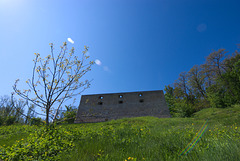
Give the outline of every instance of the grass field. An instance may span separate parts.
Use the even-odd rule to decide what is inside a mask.
[[[231,108],[221,109],[212,108],[210,109],[205,109],[197,113],[191,118],[160,118],[148,117],[128,118],[100,123],[78,124],[72,124],[58,125],[49,129],[42,127],[17,125],[0,127],[0,155],[2,160],[61,160],[78,161],[105,160],[114,161],[137,160],[141,161],[146,160],[164,160],[172,161],[177,160],[206,160],[213,161],[240,160],[240,106],[235,106]]]

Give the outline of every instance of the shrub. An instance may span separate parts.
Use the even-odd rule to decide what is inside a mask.
[[[3,120],[1,116],[0,117],[0,127],[3,123]]]
[[[30,125],[37,125],[38,126],[43,125],[43,122],[41,118],[37,118],[33,117],[30,121]]]
[[[77,109],[75,107],[70,105],[68,106],[65,105],[65,106],[67,110],[68,111],[63,112],[63,118],[64,122],[70,123],[74,123],[75,117],[76,119]]]
[[[5,122],[5,125],[11,125],[15,123],[16,119],[16,117],[14,116],[8,116]]]
[[[71,111],[68,111],[64,112],[63,116],[64,114],[64,120],[66,120],[68,124],[69,123],[74,123],[74,122],[76,115],[77,111],[75,110]]]
[[[48,127],[43,127],[36,131],[30,134],[30,135],[26,140],[22,139],[21,140],[16,142],[13,146],[0,149],[0,159],[7,160],[15,160],[17,161],[22,160],[26,161],[31,160],[44,160],[48,161],[53,160],[59,160],[58,154],[61,154],[64,150],[64,152],[68,152],[70,150],[74,147],[72,134],[71,134],[65,130],[60,128],[56,128],[55,126],[50,126]]]

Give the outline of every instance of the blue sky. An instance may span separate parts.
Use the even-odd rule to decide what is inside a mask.
[[[95,65],[90,73],[86,75],[85,79],[94,79],[90,88],[82,94],[90,94],[152,90],[163,90],[165,85],[171,84],[177,79],[180,72],[187,71],[195,64],[202,64],[211,51],[221,48],[226,48],[230,53],[234,52],[237,48],[236,44],[240,43],[240,0],[230,0],[226,1],[218,0],[70,0],[66,1],[60,0],[0,0],[0,69],[1,73],[0,86],[0,96],[9,95],[13,91],[12,86],[16,79],[20,79],[20,87],[23,87],[26,80],[31,77],[33,64],[34,53],[38,52],[43,56],[50,54],[49,43],[54,43],[57,51],[60,45],[69,38],[74,39],[74,44],[68,43],[69,47],[75,46],[77,52],[81,53],[84,45],[90,46],[89,53],[93,61],[97,59],[101,61],[101,65]]]

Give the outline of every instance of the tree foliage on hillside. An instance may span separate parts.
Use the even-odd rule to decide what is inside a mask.
[[[10,125],[14,123],[23,123],[24,121],[24,119],[21,114],[22,113],[25,106],[26,105],[24,101],[22,100],[17,100],[12,97],[11,99],[10,97],[5,95],[0,97],[0,125]],[[14,107],[13,108],[13,103],[16,106]]]
[[[19,80],[16,81],[13,87],[16,94],[38,107],[43,111],[46,117],[46,123],[49,124],[50,119],[56,121],[59,109],[60,109],[65,101],[72,98],[77,95],[78,95],[88,87],[89,89],[90,81],[86,80],[83,82],[80,81],[87,72],[91,70],[91,66],[95,63],[93,61],[85,62],[90,57],[86,54],[88,50],[88,47],[84,46],[84,50],[82,53],[82,57],[80,58],[75,54],[75,50],[73,47],[69,52],[67,47],[67,43],[65,41],[60,48],[60,52],[56,55],[54,53],[54,48],[52,43],[50,43],[51,54],[44,58],[41,58],[39,53],[35,53],[35,55],[32,78],[27,80],[26,82],[29,88],[25,90],[18,89],[17,84]]]
[[[195,112],[205,108],[213,107],[222,108],[236,104],[240,104],[240,53],[237,49],[232,55],[227,55],[226,49],[218,49],[220,50],[214,51],[207,56],[204,64],[200,65],[196,65],[191,68],[188,72],[184,72],[180,73],[179,77],[171,87],[171,85],[165,86],[165,97],[171,113],[173,117],[189,117]]]

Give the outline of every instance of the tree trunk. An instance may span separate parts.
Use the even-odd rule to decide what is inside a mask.
[[[50,111],[48,106],[47,105],[46,112],[46,124],[48,127],[49,123],[49,111]]]

